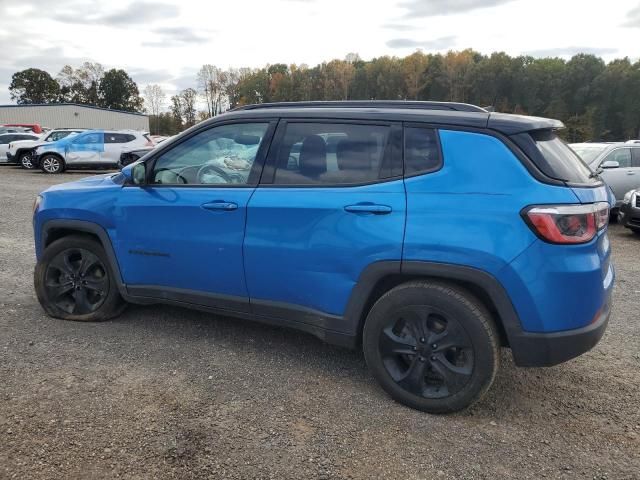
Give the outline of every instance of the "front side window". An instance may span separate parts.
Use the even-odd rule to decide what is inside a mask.
[[[96,132],[95,133],[91,133],[83,136],[77,139],[74,143],[81,145],[91,145],[102,144],[104,141],[104,136],[102,133]]]
[[[435,130],[428,128],[405,128],[404,141],[404,151],[405,175],[411,175],[419,173],[424,173],[437,170],[441,167],[442,163]]]
[[[640,148],[633,148],[631,149],[632,155],[632,167],[640,168]]]
[[[369,183],[380,178],[380,172],[387,149],[390,130],[390,126],[322,123],[288,123],[276,154],[276,169],[274,183],[278,185],[297,185],[320,184],[327,185]]]
[[[631,167],[632,161],[631,153],[631,149],[627,148],[621,148],[613,151],[605,157],[604,161],[615,161],[619,163],[619,168],[627,168]]]
[[[260,172],[253,168],[257,155],[268,129],[269,123],[244,123],[218,126],[201,132],[180,143],[161,155],[154,164],[151,181],[156,184],[187,185],[248,185],[256,183]]]

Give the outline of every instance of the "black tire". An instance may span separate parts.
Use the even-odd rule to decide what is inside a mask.
[[[50,154],[46,154],[40,158],[40,167],[43,172],[50,174],[57,174],[62,173],[65,169],[65,163],[63,159],[56,155]]]
[[[32,158],[32,153],[30,152],[24,152],[19,155],[18,160],[19,165],[24,169],[31,170],[35,168],[34,165],[31,160]]]
[[[89,237],[81,235],[70,235],[54,241],[45,250],[35,269],[34,276],[34,285],[38,300],[47,314],[56,318],[77,321],[102,321],[118,316],[126,306],[118,291],[113,272],[107,257],[100,243]]]
[[[446,283],[421,281],[413,281],[396,287],[384,294],[373,306],[367,317],[363,334],[363,348],[366,361],[373,375],[388,394],[398,402],[415,409],[431,413],[444,413],[457,411],[468,407],[480,399],[492,384],[499,366],[499,343],[497,331],[489,313],[480,301],[464,289]]]

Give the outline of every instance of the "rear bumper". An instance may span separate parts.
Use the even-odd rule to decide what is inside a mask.
[[[602,337],[606,329],[611,311],[611,288],[607,294],[606,301],[592,323],[584,327],[570,330],[547,333],[520,332],[509,335],[509,342],[516,365],[523,367],[542,367],[556,365],[576,357],[592,349]]]

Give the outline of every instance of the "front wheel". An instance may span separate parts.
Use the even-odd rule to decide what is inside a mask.
[[[34,169],[34,166],[32,162],[32,153],[30,152],[24,152],[26,153],[22,153],[19,157],[19,163],[22,168],[29,170]]]
[[[56,155],[44,155],[40,161],[42,170],[46,173],[51,174],[57,174],[63,172],[65,167],[64,161]]]
[[[38,300],[47,314],[56,318],[79,321],[102,321],[119,315],[126,305],[119,294],[114,274],[103,248],[96,240],[78,235],[72,235],[55,241],[47,247],[36,266],[34,274],[34,284]]]
[[[430,413],[443,413],[461,410],[476,402],[490,387],[495,377],[499,362],[499,344],[496,328],[488,312],[481,302],[465,290],[449,284],[415,281],[394,288],[382,296],[373,306],[366,320],[363,335],[363,347],[366,361],[372,373],[386,392],[397,401],[410,407]]]

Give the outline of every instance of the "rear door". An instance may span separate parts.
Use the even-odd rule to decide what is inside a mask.
[[[405,214],[405,196],[401,173],[401,126],[388,123],[362,123],[358,122],[310,120],[306,121],[281,121],[260,184],[249,201],[244,248],[247,283],[254,313],[282,317],[297,311],[294,320],[312,324],[322,322],[323,327],[340,330],[344,327],[339,318],[343,314],[352,291],[364,269],[376,261],[401,259]],[[400,166],[394,169],[395,160]]]
[[[127,148],[134,145],[135,135],[125,133],[105,132],[105,148],[101,162],[107,166],[116,166],[122,152]]]
[[[8,150],[9,143],[15,139],[15,135],[0,135],[0,161],[5,162],[6,162],[7,159],[6,154]]]

